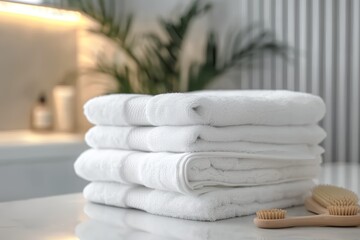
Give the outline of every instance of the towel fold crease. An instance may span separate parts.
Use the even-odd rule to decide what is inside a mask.
[[[286,159],[272,158],[266,155],[259,155],[232,153],[184,153],[180,154],[168,153],[152,153],[136,152],[116,150],[96,150],[92,149],[83,153],[78,159],[75,164],[75,170],[78,175],[83,178],[90,181],[108,181],[126,184],[137,184],[145,186],[149,188],[177,192],[184,194],[197,195],[207,192],[214,191],[220,188],[263,185],[266,185],[299,180],[315,178],[319,172],[320,168],[321,157],[319,156],[307,159],[290,158]]]
[[[251,150],[258,142],[260,148],[265,151],[267,144],[271,144],[274,148],[286,150],[289,146],[294,145],[308,147],[304,145],[315,146],[325,138],[326,134],[323,129],[318,126],[255,126],[249,125],[239,126],[219,127],[201,126],[172,126],[150,127],[124,127],[102,126],[95,126],[88,131],[85,138],[88,145],[94,148],[118,149],[162,152],[160,151],[178,152],[220,151],[238,152]]]

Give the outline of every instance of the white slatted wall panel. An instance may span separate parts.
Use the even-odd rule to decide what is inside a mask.
[[[313,93],[323,97],[327,105],[327,116],[321,123],[329,134],[323,146],[326,148],[325,161],[355,162],[359,160],[359,137],[360,99],[359,95],[360,89],[360,1],[356,0],[241,0],[239,12],[240,18],[248,24],[258,22],[266,29],[274,31],[278,40],[286,42],[297,49],[298,53],[294,61],[290,63],[281,59],[264,55],[258,67],[250,71],[244,71],[241,76],[241,82],[238,86],[244,89],[288,89]],[[235,1],[229,1],[225,4],[234,4]]]
[[[247,26],[253,23],[259,23],[262,28],[274,31],[277,39],[288,43],[297,49],[297,54],[294,61],[290,62],[267,54],[263,55],[257,67],[247,71],[242,71],[236,78],[236,82],[231,87],[245,89],[288,89],[313,93],[321,96],[327,104],[327,116],[321,123],[329,135],[323,144],[326,150],[325,161],[355,162],[359,161],[359,141],[360,99],[359,95],[360,89],[360,0],[220,0],[206,0],[213,3],[214,7],[208,18],[210,27],[218,31],[224,38],[230,28]],[[150,2],[146,0],[127,0],[125,6],[128,11],[135,11],[140,18],[151,13],[171,13],[176,6],[184,4],[190,1],[174,0],[154,0]],[[222,44],[223,52],[226,47],[224,40]],[[219,88],[226,86],[222,84]]]

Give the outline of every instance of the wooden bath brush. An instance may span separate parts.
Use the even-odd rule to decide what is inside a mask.
[[[281,209],[277,209],[261,210],[256,213],[257,216],[254,220],[255,225],[260,228],[284,228],[300,226],[323,226],[346,227],[360,226],[360,216],[359,212],[358,199],[357,195],[353,192],[344,188],[328,185],[319,185],[312,190],[312,195],[305,200],[305,208],[309,211],[320,215],[292,217],[286,218],[286,211]]]

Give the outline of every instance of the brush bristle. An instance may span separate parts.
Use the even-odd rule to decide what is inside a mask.
[[[347,189],[335,186],[327,185],[317,185],[312,191],[312,197],[315,201],[321,205],[326,208],[330,206],[352,206],[357,205],[359,199],[355,193]]]
[[[260,219],[264,219],[268,220],[275,219],[284,219],[286,214],[286,211],[282,209],[270,209],[266,210],[261,210],[256,212],[257,218]]]
[[[327,208],[329,212],[330,215],[346,216],[357,215],[359,210],[359,207],[355,205],[353,206],[328,206]]]

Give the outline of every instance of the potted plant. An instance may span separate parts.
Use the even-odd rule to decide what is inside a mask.
[[[97,61],[97,65],[94,71],[110,75],[117,81],[118,87],[115,92],[130,93],[136,92],[154,94],[165,92],[178,92],[182,90],[189,91],[200,90],[205,88],[223,74],[232,69],[240,69],[250,66],[258,55],[267,51],[276,54],[286,55],[288,50],[287,46],[274,40],[271,32],[258,29],[253,25],[244,30],[235,33],[234,42],[230,47],[230,56],[219,56],[218,33],[210,31],[207,38],[203,62],[193,62],[186,77],[186,89],[181,89],[181,78],[182,68],[180,60],[180,54],[183,49],[183,44],[189,29],[195,19],[211,10],[212,4],[205,4],[200,0],[195,0],[179,17],[175,22],[161,17],[158,21],[162,31],[162,36],[154,33],[138,35],[131,35],[133,24],[133,14],[128,15],[123,21],[117,21],[115,1],[94,0],[96,1],[78,0],[80,1],[70,1],[70,5],[75,7],[98,23],[98,27],[90,29],[92,33],[101,35],[115,43],[117,47],[126,57],[127,61],[119,64],[115,58],[110,62],[100,57]],[[219,62],[220,57],[225,61]],[[254,37],[249,40],[250,35]]]

